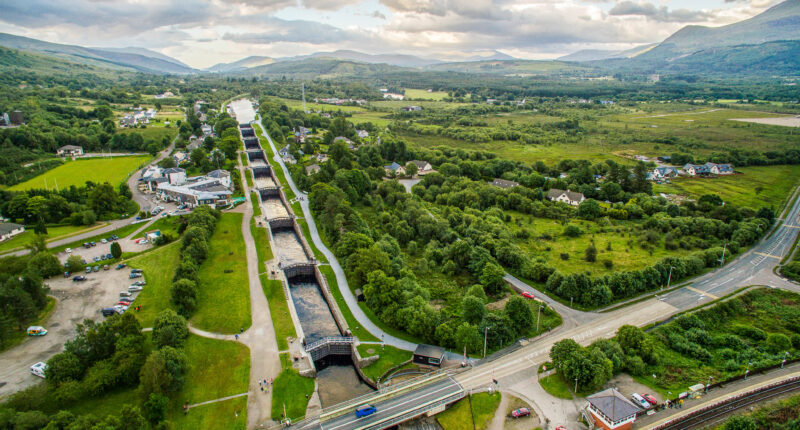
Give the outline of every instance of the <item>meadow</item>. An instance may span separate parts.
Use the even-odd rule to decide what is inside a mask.
[[[78,234],[94,230],[102,227],[106,225],[105,223],[98,223],[92,226],[76,226],[70,225],[48,226],[47,229],[46,242],[50,242],[66,238]],[[14,250],[23,248],[33,242],[37,234],[32,230],[27,230],[19,234],[4,242],[0,242],[0,253],[8,252]]]
[[[57,167],[27,181],[10,187],[10,191],[22,191],[32,189],[64,189],[71,186],[82,187],[88,181],[99,183],[107,182],[116,187],[123,182],[133,172],[148,162],[152,158],[149,156],[124,156],[108,158],[90,158],[67,161],[62,165]]]
[[[429,91],[421,89],[417,89],[405,88],[405,93],[406,99],[420,99],[438,101],[442,100],[446,97],[448,97],[448,93],[444,91]]]
[[[134,313],[143,328],[152,327],[157,314],[167,308],[175,310],[175,306],[171,303],[170,292],[174,270],[178,266],[180,259],[180,247],[178,242],[174,242],[128,260],[129,267],[143,269],[144,279],[147,284],[137,296],[136,301],[137,306],[141,306],[141,310]]]

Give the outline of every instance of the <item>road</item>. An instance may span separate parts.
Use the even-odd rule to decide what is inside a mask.
[[[405,350],[412,351],[416,348],[416,344],[393,336],[383,331],[368,318],[358,305],[355,297],[349,287],[346,277],[342,268],[335,256],[326,246],[319,235],[315,221],[310,209],[307,194],[301,191],[294,182],[284,162],[278,155],[277,149],[267,132],[262,127],[262,136],[266,137],[273,152],[274,156],[273,160],[281,166],[288,184],[297,197],[302,197],[299,201],[314,244],[327,259],[335,275],[339,289],[346,303],[352,314],[361,326],[369,332],[389,345]]]

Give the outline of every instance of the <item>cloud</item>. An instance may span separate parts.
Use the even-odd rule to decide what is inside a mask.
[[[384,14],[379,11],[375,10],[369,16],[380,19],[384,20],[388,19],[387,18]]]
[[[237,33],[233,32],[226,32],[221,39],[242,44],[269,44],[279,42],[306,43],[316,45],[355,40],[358,36],[347,31],[322,23],[312,21],[292,20],[284,20],[276,18],[270,18],[260,24],[262,29],[266,27],[267,31]]]
[[[708,12],[700,10],[696,11],[685,9],[680,9],[671,11],[665,6],[657,7],[651,3],[647,2],[636,2],[626,0],[616,4],[608,13],[613,16],[629,16],[634,15],[643,16],[656,21],[663,22],[697,22],[711,19],[714,15]]]

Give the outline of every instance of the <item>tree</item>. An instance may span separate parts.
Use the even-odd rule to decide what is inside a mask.
[[[168,391],[173,392],[177,392],[182,388],[185,381],[185,375],[188,369],[188,363],[187,358],[182,349],[177,349],[169,346],[165,346],[156,352],[163,358],[167,370],[170,376],[170,380],[167,386]]]
[[[158,394],[162,395],[166,394],[171,383],[171,376],[167,368],[166,360],[156,351],[153,351],[148,357],[141,370],[140,377],[140,383],[139,387],[141,395],[145,399],[149,399],[152,394]]]
[[[166,417],[169,398],[161,394],[155,393],[151,393],[147,401],[144,403],[143,408],[144,416],[151,424],[155,425],[163,421]]]
[[[597,254],[597,250],[594,245],[591,244],[586,248],[585,253],[585,260],[588,262],[595,262],[596,260]]]
[[[418,170],[418,166],[414,163],[410,162],[405,166],[405,170],[407,175],[412,177],[416,174]]]
[[[152,338],[155,345],[160,348],[167,346],[178,348],[182,347],[186,338],[188,337],[188,331],[186,319],[179,315],[174,311],[170,309],[165,309],[158,314],[154,322],[152,334]]]
[[[91,209],[98,214],[102,214],[114,211],[117,201],[117,194],[111,185],[107,183],[101,184],[93,187],[88,196],[88,202]]]
[[[498,294],[505,285],[504,277],[506,272],[497,264],[492,263],[486,265],[480,277],[480,281],[487,293],[491,295]]]
[[[480,350],[482,342],[482,338],[476,327],[466,322],[464,322],[456,329],[455,338],[456,347],[460,350],[464,350],[465,346],[468,352],[477,352]]]
[[[463,320],[471,324],[477,324],[481,322],[487,312],[483,302],[478,298],[468,295],[463,298],[462,303],[462,316]]]
[[[592,199],[587,199],[581,203],[578,207],[577,212],[577,216],[589,220],[593,220],[602,215],[603,209],[596,200]]]
[[[652,344],[645,333],[642,329],[631,325],[623,325],[618,329],[616,337],[623,350],[638,355],[647,361],[651,358],[653,350]]]
[[[473,285],[467,290],[466,295],[475,297],[481,300],[481,302],[485,304],[487,301],[487,297],[485,292],[482,286],[478,284]]]
[[[48,278],[60,274],[62,271],[62,267],[57,257],[47,252],[40,252],[33,255],[29,258],[27,267],[44,278]]]
[[[170,292],[172,301],[176,306],[179,313],[184,316],[191,315],[196,305],[196,298],[197,290],[195,282],[187,279],[178,279],[172,286]]]
[[[191,160],[194,165],[200,167],[206,159],[206,155],[205,151],[201,148],[198,147],[191,152],[190,157]]]
[[[121,247],[119,243],[115,241],[111,244],[110,249],[110,253],[112,254],[113,258],[117,259],[121,257],[122,255],[122,251]]]
[[[80,380],[85,369],[77,356],[70,352],[65,351],[55,355],[47,361],[47,368],[46,372],[47,380],[54,385],[58,385],[69,380]]]
[[[734,415],[729,418],[725,423],[723,427],[724,430],[758,430],[758,425],[752,417],[744,415]]]
[[[65,267],[69,271],[74,273],[82,270],[84,266],[82,259],[79,255],[71,255],[67,260]]]
[[[505,313],[512,322],[512,326],[518,335],[525,335],[533,327],[534,321],[534,315],[526,299],[519,296],[513,296],[507,303],[504,309]]]
[[[38,221],[35,225],[34,228],[34,232],[38,235],[47,235],[47,228],[45,224],[41,218],[40,217]]]
[[[121,430],[140,430],[146,428],[146,422],[139,408],[130,404],[126,404],[122,406],[120,413],[120,426],[115,428]]]

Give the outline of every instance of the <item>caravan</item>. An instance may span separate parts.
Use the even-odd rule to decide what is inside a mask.
[[[43,362],[38,362],[31,366],[30,371],[33,375],[40,377],[44,379],[45,377],[45,373],[47,369],[47,364]]]

